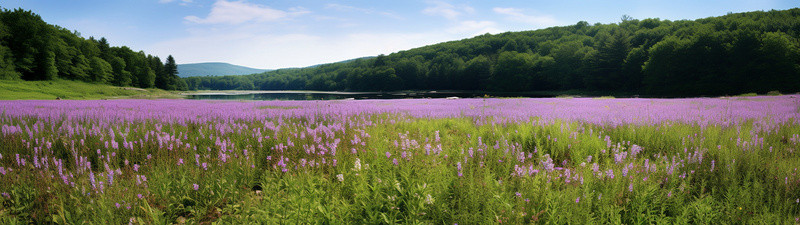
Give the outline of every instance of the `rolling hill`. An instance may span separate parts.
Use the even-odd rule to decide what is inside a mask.
[[[604,24],[581,21],[574,25],[547,28],[538,30],[482,35],[466,39],[441,43],[380,56],[303,68],[283,69],[245,76],[195,77],[185,79],[190,89],[223,90],[227,89],[357,91],[435,90],[454,90],[506,92],[562,92],[585,93],[602,92],[611,95],[629,96],[633,95],[661,97],[713,96],[771,92],[794,93],[800,90],[800,8],[785,10],[755,11],[691,20],[634,19],[626,16],[618,23]]]
[[[227,63],[215,62],[209,63],[203,63],[181,64],[178,65],[178,75],[181,77],[210,76],[238,75],[246,75],[260,73],[265,72],[271,70],[262,69],[258,69],[235,65]]]

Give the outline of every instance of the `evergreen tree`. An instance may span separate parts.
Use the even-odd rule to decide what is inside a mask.
[[[178,89],[177,85],[178,77],[177,65],[173,57],[174,56],[169,55],[165,63],[163,68],[164,72],[163,77],[164,75],[163,81],[165,82],[164,87],[163,89],[168,90],[174,90]]]

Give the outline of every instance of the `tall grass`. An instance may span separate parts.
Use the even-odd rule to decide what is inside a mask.
[[[145,224],[181,223],[284,224],[493,224],[497,223],[604,224],[796,224],[800,215],[800,156],[800,121],[793,119],[778,121],[768,117],[753,119],[733,118],[737,123],[673,122],[602,124],[576,120],[533,117],[511,121],[498,117],[419,117],[401,113],[358,113],[336,116],[334,112],[320,113],[320,102],[296,105],[274,101],[269,108],[255,103],[234,103],[245,111],[274,110],[287,115],[256,119],[250,115],[224,117],[204,111],[208,118],[188,120],[106,118],[109,115],[80,116],[64,114],[47,115],[45,108],[54,106],[43,103],[8,109],[1,114],[0,165],[0,224],[42,223]],[[162,101],[144,102],[157,108],[179,107]],[[114,107],[109,103],[84,103],[88,107]],[[303,117],[299,111],[316,111]],[[18,113],[30,109],[40,113]],[[235,104],[226,102],[202,104]]]

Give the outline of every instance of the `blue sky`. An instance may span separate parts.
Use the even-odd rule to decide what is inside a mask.
[[[178,63],[225,62],[252,67],[270,69],[307,66],[381,54],[385,54],[441,42],[472,37],[479,34],[538,29],[553,26],[570,25],[584,20],[590,23],[616,23],[622,15],[629,15],[636,19],[655,18],[674,20],[704,18],[734,12],[791,8],[800,6],[796,0],[636,0],[608,1],[548,0],[492,1],[418,0],[396,1],[357,0],[349,1],[322,1],[200,0],[4,0],[0,5],[4,8],[23,8],[41,15],[46,22],[81,32],[84,37],[105,37],[114,45],[123,45],[162,57],[172,54]]]

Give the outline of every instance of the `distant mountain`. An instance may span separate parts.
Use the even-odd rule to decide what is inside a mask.
[[[235,65],[227,63],[214,62],[210,63],[203,63],[181,64],[178,65],[179,77],[211,76],[238,75],[246,75],[260,73],[265,72],[271,70],[263,69],[258,69]]]

